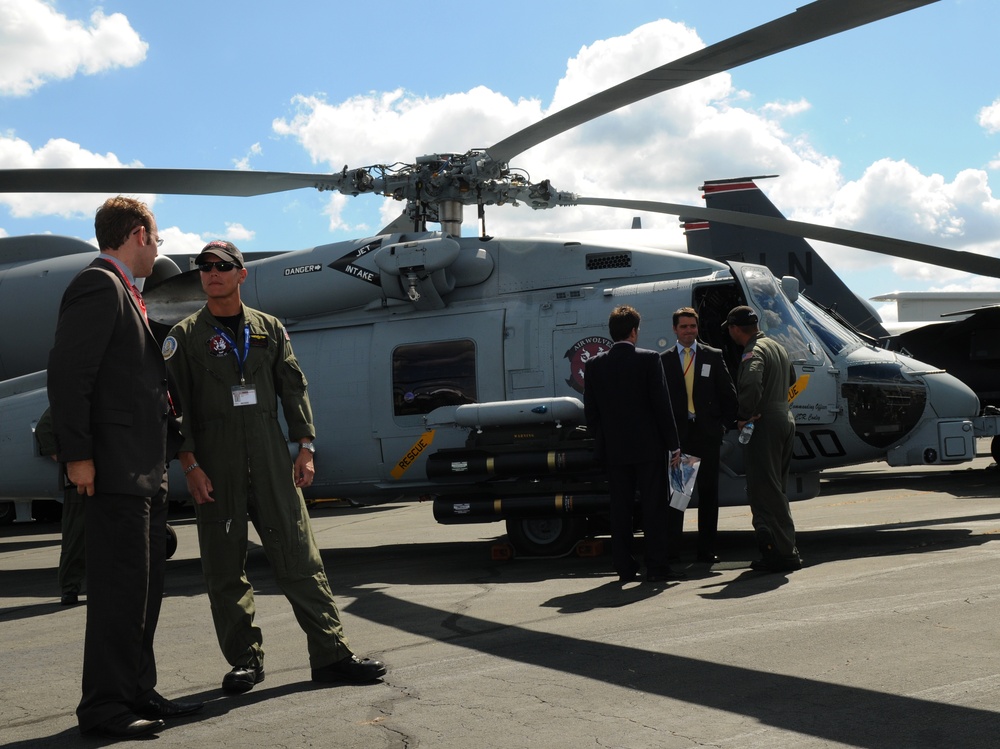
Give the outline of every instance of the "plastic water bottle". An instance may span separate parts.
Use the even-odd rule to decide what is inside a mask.
[[[741,430],[738,438],[739,444],[747,444],[750,440],[753,434],[754,426],[754,421],[748,421]]]

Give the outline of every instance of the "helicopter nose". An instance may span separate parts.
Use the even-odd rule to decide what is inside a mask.
[[[940,418],[971,418],[980,414],[980,402],[974,391],[967,385],[956,377],[943,370],[930,367],[926,364],[903,356],[897,356],[903,368],[908,374],[923,378],[927,388],[927,402],[930,409]]]
[[[974,419],[979,416],[980,402],[974,391],[959,379],[942,370],[903,356],[896,356],[901,371],[908,379],[922,383],[926,396],[924,414],[903,439],[888,450],[885,461],[890,465],[908,465],[954,463],[970,460],[976,456]]]

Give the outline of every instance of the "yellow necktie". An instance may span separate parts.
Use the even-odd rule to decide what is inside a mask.
[[[695,410],[693,400],[693,386],[694,382],[693,361],[692,353],[690,348],[684,348],[684,358],[683,373],[687,395],[687,406],[689,414],[694,414]]]

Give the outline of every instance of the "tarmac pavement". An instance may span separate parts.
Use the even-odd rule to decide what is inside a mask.
[[[206,700],[202,713],[172,722],[154,740],[161,747],[329,747],[356,748],[629,747],[752,749],[984,747],[1000,743],[1000,544],[1000,475],[987,458],[953,469],[891,469],[879,464],[825,474],[821,497],[792,505],[806,568],[786,575],[754,573],[746,565],[756,556],[748,508],[723,508],[719,566],[684,564],[689,579],[673,584],[617,583],[607,545],[601,556],[499,560],[490,553],[505,531],[501,524],[442,526],[433,521],[430,504],[404,503],[357,508],[339,502],[312,509],[314,528],[354,651],[382,659],[390,670],[379,684],[312,686],[303,637],[258,545],[251,550],[247,569],[257,591],[257,621],[264,631],[266,680],[245,695],[224,696],[219,683],[229,667],[219,653],[202,584],[193,519],[173,516],[180,546],[168,564],[166,595],[157,634],[159,689],[168,698]],[[0,745],[12,747],[98,746],[110,742],[79,736],[74,711],[79,698],[85,606],[60,607],[57,588],[58,524],[0,527]],[[687,512],[685,542],[693,547],[697,513]]]

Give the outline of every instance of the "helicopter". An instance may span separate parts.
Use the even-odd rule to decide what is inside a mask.
[[[788,497],[806,500],[819,492],[819,470],[880,459],[892,465],[955,464],[975,457],[975,436],[997,432],[997,421],[980,415],[976,396],[955,377],[907,357],[872,346],[800,295],[795,278],[776,278],[765,266],[715,260],[646,246],[570,239],[461,236],[464,205],[477,205],[481,227],[486,206],[522,203],[536,209],[565,205],[647,206],[664,213],[694,216],[706,208],[580,197],[542,182],[530,183],[508,164],[517,154],[570,128],[642,98],[785,49],[926,4],[932,0],[822,1],[601,92],[484,149],[425,155],[406,165],[355,168],[328,175],[236,171],[147,169],[0,170],[0,192],[114,192],[251,195],[309,187],[352,195],[381,194],[406,202],[401,216],[375,235],[249,261],[243,301],[283,319],[310,384],[318,441],[317,474],[308,496],[389,499],[420,497],[431,500],[439,523],[506,521],[508,536],[520,554],[559,554],[600,528],[609,506],[603,474],[594,462],[580,402],[584,361],[610,346],[606,325],[611,308],[627,301],[642,311],[644,330],[655,333],[642,344],[662,350],[672,344],[671,314],[683,305],[699,309],[707,342],[725,346],[718,324],[733,305],[748,304],[757,310],[765,330],[788,348],[799,376],[792,405],[798,427]],[[8,378],[0,387],[0,499],[54,496],[55,469],[34,454],[30,431],[46,404],[43,371]],[[204,304],[197,273],[168,269],[144,291],[148,312],[161,331]],[[745,504],[742,455],[731,434],[723,448],[722,503]],[[21,316],[33,304],[53,303],[69,278],[69,264],[45,276],[50,287],[19,298]],[[746,221],[744,214],[717,210],[707,214],[720,221]],[[24,266],[14,263],[3,282],[8,289]],[[185,486],[174,466],[171,485]],[[844,232],[845,241],[873,241]]]

